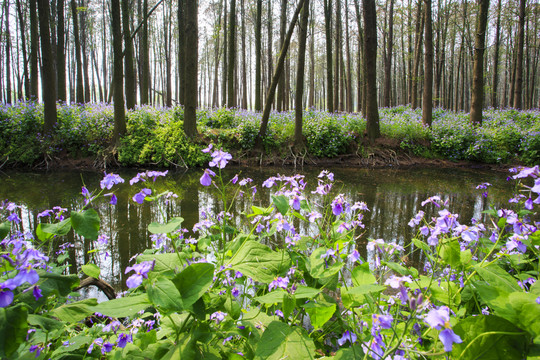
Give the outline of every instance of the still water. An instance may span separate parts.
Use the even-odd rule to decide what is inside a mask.
[[[358,249],[364,258],[370,258],[365,249],[366,239],[383,239],[387,241],[394,241],[403,246],[407,245],[416,232],[406,224],[421,209],[425,211],[427,217],[435,216],[438,209],[430,205],[422,207],[421,202],[430,196],[438,195],[449,202],[449,211],[459,214],[459,221],[464,224],[470,224],[472,218],[482,219],[482,211],[494,206],[505,205],[512,194],[513,183],[506,181],[507,174],[475,170],[422,168],[404,169],[373,169],[329,168],[335,175],[334,194],[342,193],[352,201],[365,201],[371,210],[364,215],[365,232],[359,240]],[[145,202],[142,206],[136,203],[131,198],[144,187],[141,183],[130,186],[128,181],[138,173],[134,170],[125,170],[116,172],[126,180],[124,184],[116,185],[113,189],[118,198],[117,206],[110,206],[107,199],[93,205],[101,216],[101,233],[110,236],[110,242],[98,253],[88,253],[97,245],[91,241],[69,235],[66,239],[76,245],[69,249],[70,272],[76,273],[92,257],[101,270],[101,277],[118,290],[125,289],[125,281],[128,276],[123,273],[123,269],[132,264],[131,258],[152,246],[147,229],[148,224],[155,221],[163,222],[172,217],[179,216],[184,218],[183,228],[190,229],[198,222],[202,211],[216,214],[223,210],[217,198],[216,189],[202,187],[198,181],[203,171],[199,169],[185,172],[171,172],[164,178],[158,178],[156,183],[158,192],[170,190],[179,196],[172,201]],[[37,213],[61,205],[69,211],[82,209],[84,199],[81,193],[81,186],[85,185],[90,191],[99,189],[99,181],[103,178],[103,173],[71,171],[35,172],[6,171],[0,173],[0,200],[7,199],[21,205],[20,212],[22,231],[32,231],[38,222]],[[308,168],[294,173],[292,169],[266,168],[229,168],[224,171],[224,179],[229,179],[241,172],[240,178],[251,177],[258,190],[252,201],[251,189],[247,188],[245,196],[236,200],[233,205],[233,212],[250,211],[251,205],[267,207],[270,203],[270,195],[277,189],[268,189],[261,186],[264,180],[279,173],[283,175],[302,174],[306,177],[308,195],[316,186],[320,169]],[[482,182],[491,182],[488,198],[482,196],[482,191],[475,188]],[[408,260],[413,264],[422,263],[421,252],[413,252]],[[299,232],[307,233],[308,229],[299,228]]]

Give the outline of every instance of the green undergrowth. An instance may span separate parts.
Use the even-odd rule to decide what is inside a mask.
[[[43,105],[29,102],[0,106],[0,162],[8,166],[35,166],[45,162],[64,159],[94,158],[99,160],[114,155],[119,166],[152,166],[164,168],[201,166],[208,158],[199,151],[211,142],[217,144],[232,152],[248,155],[254,150],[262,113],[238,109],[201,109],[197,115],[199,137],[194,140],[187,138],[183,130],[183,107],[170,108],[145,106],[126,112],[127,132],[118,147],[111,147],[114,121],[112,104],[58,105],[58,122],[53,133],[46,136],[41,133],[43,122]],[[530,165],[540,162],[540,113],[536,110],[525,111],[488,109],[484,111],[483,126],[475,126],[470,123],[468,114],[438,109],[434,110],[432,128],[422,127],[420,109],[414,110],[407,106],[380,109],[381,135],[407,154],[427,158],[443,158],[456,161],[463,160],[494,164],[519,162]],[[330,158],[346,154],[357,154],[361,157],[364,152],[366,122],[361,114],[331,113],[311,109],[304,112],[303,129],[306,156]],[[294,112],[271,112],[266,136],[262,140],[263,152],[279,157],[289,156],[294,142]]]

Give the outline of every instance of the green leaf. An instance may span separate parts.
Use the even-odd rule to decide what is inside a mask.
[[[151,283],[147,288],[148,297],[151,302],[158,307],[159,310],[166,315],[171,312],[178,312],[183,311],[184,307],[180,293],[172,281],[164,277],[160,277]]]
[[[287,292],[282,289],[278,289],[261,296],[256,297],[253,299],[261,304],[267,304],[282,303],[284,296]],[[294,295],[296,299],[311,299],[318,295],[322,290],[303,286],[299,286],[295,292]]]
[[[97,265],[93,264],[86,264],[81,266],[81,271],[82,269],[83,273],[90,277],[92,277],[98,279],[100,276],[100,269]]]
[[[330,277],[338,273],[345,264],[341,262],[336,262],[329,266],[326,264],[330,263],[335,260],[332,259],[324,258],[321,257],[326,253],[327,249],[323,247],[321,247],[314,250],[310,256],[308,261],[306,265],[311,276],[317,279],[326,278]]]
[[[148,298],[147,294],[139,294],[141,295],[130,296],[111,300],[102,302],[96,306],[95,305],[94,311],[102,314],[108,316],[116,318],[133,316],[140,311],[146,309],[151,306],[151,304]]]
[[[0,308],[0,358],[4,359],[10,357],[18,348],[21,343],[25,341],[27,334],[28,327],[27,320],[27,310],[21,303],[16,305],[5,308]]]
[[[295,326],[290,326],[279,321],[273,321],[268,326],[257,345],[255,352],[255,359],[276,360],[285,358],[292,359],[313,359],[315,352],[315,346],[313,342],[306,333],[303,328]]]
[[[283,317],[284,319],[288,319],[290,314],[292,313],[296,305],[296,300],[295,296],[290,294],[286,291],[283,296],[283,303],[282,307]]]
[[[347,348],[343,348],[339,349],[333,359],[336,360],[352,360],[361,359],[364,357],[364,353],[362,348],[361,345],[356,344],[356,345]]]
[[[7,221],[0,223],[0,240],[2,240],[9,234],[11,227],[11,222]]]
[[[424,251],[425,254],[431,254],[432,250],[431,250],[429,245],[423,241],[419,239],[415,238],[413,238],[412,241],[415,246],[423,251]]]
[[[55,235],[62,236],[66,235],[70,230],[72,225],[71,222],[71,218],[68,218],[60,222],[52,224],[46,223],[40,223],[36,228],[36,235],[38,239],[44,242],[54,237]]]
[[[184,220],[182,217],[173,217],[170,221],[165,224],[161,224],[156,222],[153,222],[148,225],[148,231],[152,233],[153,234],[166,234],[171,233],[178,229],[181,225]]]
[[[290,258],[288,254],[282,251],[278,252],[273,250],[269,247],[253,240],[246,240],[239,248],[232,258],[227,261],[226,265],[230,265],[233,269],[241,272],[245,275],[252,278],[256,281],[267,283],[273,281],[275,277],[279,275],[289,267],[290,263]]]
[[[27,320],[29,324],[34,326],[39,327],[48,332],[61,329],[65,327],[65,323],[59,321],[51,318],[46,317],[41,315],[29,314]]]
[[[71,211],[71,223],[75,232],[81,236],[88,239],[93,240],[97,239],[100,226],[100,218],[98,213],[93,209],[88,209],[82,212]]]
[[[452,240],[442,243],[440,248],[440,252],[439,254],[444,263],[449,265],[452,267],[458,267],[460,264],[460,245],[458,239],[452,239]]]
[[[369,267],[369,263],[366,262],[354,268],[351,273],[351,278],[354,285],[358,286],[376,283],[376,279]]]
[[[256,215],[260,215],[265,216],[270,215],[273,209],[272,207],[264,208],[256,206],[253,205],[252,208],[253,214]]]
[[[516,291],[521,292],[522,290],[518,284],[516,279],[496,264],[491,264],[482,268],[480,265],[475,266],[475,269],[477,272],[489,285],[497,287],[502,290],[506,292],[512,292]]]
[[[285,195],[277,195],[279,196],[272,195],[271,197],[273,203],[282,215],[286,215],[287,212],[289,208],[289,204],[288,199]]]
[[[95,312],[100,312],[102,311],[96,310],[97,300],[93,298],[83,300],[73,303],[63,305],[51,311],[50,314],[55,317],[63,321],[71,323],[75,323],[80,321],[87,317]]]
[[[460,263],[467,267],[472,258],[472,254],[470,249],[465,249],[467,250],[461,251],[460,256]]]
[[[466,318],[453,327],[454,332],[462,338],[463,342],[459,344],[454,344],[452,352],[453,358],[466,360],[471,359],[522,359],[526,358],[526,349],[528,341],[526,334],[512,323],[500,317],[493,315],[486,316],[482,315]]]
[[[303,306],[307,313],[309,314],[311,323],[315,330],[319,329],[328,321],[329,321],[335,312],[336,308],[336,304],[329,303],[325,302],[321,302],[310,302],[304,305]]]
[[[85,352],[89,345],[93,340],[91,336],[77,335],[79,336],[70,337],[68,346],[59,346],[52,354],[51,358],[56,359],[64,359],[59,355],[65,354],[69,354],[67,358],[74,359],[78,358],[74,356],[78,349],[84,346]]]
[[[137,264],[146,261],[155,261],[155,263],[153,271],[158,272],[176,272],[182,269],[183,265],[179,258],[184,259],[188,256],[184,253],[179,253],[180,257],[175,253],[166,253],[162,254],[142,255],[137,256]]]
[[[385,265],[390,269],[397,273],[404,276],[408,275],[412,275],[414,277],[418,276],[418,272],[416,269],[412,268],[407,268],[403,266],[400,264],[393,262],[387,262],[383,261],[383,265]]]
[[[214,265],[207,263],[196,263],[187,267],[173,279],[173,282],[180,293],[184,307],[187,308],[193,305],[210,287],[212,285],[214,273]]]

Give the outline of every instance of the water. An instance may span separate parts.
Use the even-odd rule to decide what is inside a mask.
[[[365,248],[366,240],[382,238],[386,241],[394,241],[403,246],[408,244],[415,233],[406,223],[422,208],[428,217],[436,215],[437,209],[431,205],[421,208],[421,202],[430,196],[437,195],[448,200],[450,212],[459,214],[459,222],[469,225],[472,218],[481,219],[483,211],[490,207],[505,204],[512,193],[512,184],[506,181],[507,174],[475,170],[422,168],[404,169],[330,169],[335,175],[334,194],[343,193],[352,201],[365,201],[370,209],[364,216],[365,231],[358,241],[358,249],[364,258],[369,258]],[[89,253],[96,246],[93,242],[68,234],[67,239],[76,245],[69,250],[70,273],[80,272],[80,266],[91,260],[101,268],[101,277],[118,290],[125,289],[125,281],[128,276],[123,273],[123,269],[132,264],[132,257],[150,247],[151,243],[147,229],[148,224],[154,221],[162,222],[174,216],[182,216],[184,220],[183,227],[190,229],[199,221],[201,212],[217,213],[223,210],[216,198],[216,190],[199,184],[202,171],[198,169],[186,172],[171,172],[167,177],[158,179],[156,188],[159,192],[169,190],[177,194],[178,198],[170,202],[162,200],[138,205],[130,198],[144,186],[140,184],[129,186],[129,180],[138,172],[133,170],[117,171],[127,181],[113,188],[118,198],[117,206],[109,206],[107,199],[94,205],[102,220],[100,233],[108,235],[110,240],[104,251]],[[37,213],[59,205],[71,211],[82,208],[81,187],[84,183],[90,191],[99,189],[99,181],[103,178],[103,173],[74,171],[34,172],[9,171],[0,173],[0,199],[8,199],[20,205],[21,226],[23,231],[32,231],[38,222]],[[306,176],[308,193],[315,188],[320,169],[307,169],[295,172],[291,169],[275,168],[228,168],[224,173],[224,179],[231,179],[236,172],[241,172],[240,178],[251,177],[258,190],[252,202],[250,187],[245,189],[246,194],[233,203],[233,212],[250,211],[252,204],[267,207],[270,203],[270,195],[274,190],[260,187],[264,180],[279,173],[286,175],[300,173]],[[422,263],[422,254],[417,251],[407,255],[406,262],[413,265]],[[475,190],[476,185],[488,181],[491,185],[488,198],[482,197],[482,190]],[[300,227],[299,232],[307,233],[309,229]],[[101,294],[91,294],[103,298]]]

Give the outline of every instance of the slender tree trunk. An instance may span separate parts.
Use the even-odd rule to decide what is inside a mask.
[[[5,57],[6,69],[5,67],[6,75],[6,103],[11,104],[12,102],[11,79],[11,65],[10,63],[11,57],[10,53],[11,49],[11,40],[9,18],[10,20],[9,10],[10,0],[6,0],[4,3],[4,12],[6,20],[5,25]]]
[[[517,52],[515,71],[516,73],[515,79],[514,98],[514,102],[513,107],[517,109],[522,109],[522,99],[523,77],[523,61],[524,43],[525,21],[525,16],[526,0],[520,0],[519,17],[518,31]]]
[[[302,130],[303,126],[302,122],[303,112],[303,104],[304,80],[305,58],[307,38],[309,14],[310,11],[309,0],[305,0],[302,9],[302,14],[301,18],[299,36],[298,62],[295,101],[295,147],[300,148],[303,144],[303,137]]]
[[[376,67],[377,45],[376,8],[375,0],[364,0],[363,3],[365,32],[364,41],[364,76],[367,88],[366,91],[366,127],[367,137],[372,141],[381,136],[380,135],[379,117],[377,99]]]
[[[228,32],[227,19],[227,0],[224,0],[224,13],[223,17],[224,25],[223,27],[224,33],[223,37],[224,41],[224,45],[223,49],[224,53],[223,62],[222,74],[223,78],[222,85],[222,106],[226,107],[227,101],[227,82],[231,80],[228,77],[228,69],[227,65],[228,59],[228,41],[227,36]]]
[[[30,60],[30,99],[38,100],[38,58],[39,36],[38,25],[37,4],[37,0],[29,0],[30,16],[30,31],[31,37]]]
[[[257,0],[257,8],[255,30],[255,49],[256,54],[255,67],[255,110],[259,112],[262,108],[261,101],[261,88],[262,54],[262,43],[261,39],[262,31],[262,0]]]
[[[88,65],[87,46],[87,32],[86,34],[87,24],[86,11],[80,12],[81,43],[81,51],[83,68],[84,88],[84,94],[85,102],[91,102],[90,93],[90,86]],[[83,1],[83,7],[87,8],[87,4]]]
[[[123,66],[122,59],[122,37],[120,0],[111,0],[111,27],[113,38],[113,91],[114,113],[114,129],[113,138],[115,145],[119,145],[121,136],[125,134],[126,130],[124,98]]]
[[[484,94],[483,90],[484,84],[483,78],[484,74],[483,68],[484,60],[485,42],[489,5],[489,0],[478,0],[479,9],[477,19],[474,57],[472,93],[470,113],[470,119],[473,124],[482,125],[482,112],[484,100]]]
[[[360,12],[359,2],[358,0],[354,0],[355,9],[356,17],[358,32],[358,50],[357,73],[357,87],[358,91],[357,98],[357,111],[361,112],[365,115],[364,99],[365,93],[364,88],[365,90],[365,82],[362,78],[363,71],[362,65],[362,61],[365,57],[363,50],[364,50],[363,45],[364,44],[363,31],[361,21],[362,16]]]
[[[349,5],[347,0],[345,0],[345,11],[346,43],[347,65],[347,92],[346,111],[350,113],[353,112],[353,100],[352,81],[351,58],[350,44],[349,27]]]
[[[56,96],[56,78],[54,66],[54,61],[51,46],[49,19],[50,19],[49,2],[48,0],[38,0],[38,11],[41,42],[42,64],[42,89],[44,105],[44,133],[47,134],[51,133],[57,121]]]
[[[384,91],[384,96],[383,107],[391,107],[391,100],[392,64],[393,37],[393,22],[394,4],[394,0],[390,0],[390,6],[388,18],[388,35],[386,56],[385,63]]]
[[[279,47],[282,48],[285,40],[286,25],[287,15],[287,0],[281,0],[281,5],[280,28],[280,40]],[[277,111],[284,111],[285,91],[285,74],[282,73],[279,78],[277,94]]]
[[[228,73],[227,78],[228,84],[227,95],[227,107],[231,108],[236,107],[235,86],[235,79],[234,72],[236,65],[236,0],[230,0],[229,21],[229,29],[228,31],[229,39],[228,43],[229,47],[228,53],[229,57],[228,62]]]
[[[78,12],[77,7],[76,0],[71,0],[71,6],[73,26],[73,31],[75,44],[76,66],[76,74],[77,72],[76,81],[76,102],[80,104],[84,103],[84,89],[82,69],[81,48],[80,40],[79,35]]]
[[[310,44],[310,69],[309,88],[308,107],[312,109],[315,105],[315,24],[313,12],[313,5],[311,5],[311,13],[312,11],[310,22],[311,35]]]
[[[66,87],[66,78],[65,45],[65,36],[64,13],[64,0],[57,0],[57,14],[58,18],[57,23],[57,49],[56,53],[57,57],[57,82],[58,100],[65,102],[67,100]],[[24,36],[23,38],[23,49],[24,47]],[[19,3],[19,0],[16,1]]]
[[[425,49],[424,72],[424,82],[422,112],[422,122],[424,126],[430,127],[432,122],[432,112],[433,104],[432,100],[433,94],[433,42],[432,19],[432,0],[425,0]]]
[[[335,0],[336,7],[335,26],[335,46],[334,51],[335,55],[334,59],[333,86],[334,93],[333,96],[333,103],[335,111],[341,111],[342,109],[340,106],[340,98],[339,93],[340,83],[341,67],[340,69],[341,61],[341,21],[341,0]]]
[[[242,34],[241,33],[242,49],[242,106],[243,110],[248,108],[248,100],[247,102],[248,97],[247,86],[247,79],[246,48],[246,24],[245,7],[244,0],[241,0],[241,8],[242,26],[241,30]]]
[[[326,96],[327,98],[327,109],[330,113],[334,112],[333,94],[334,92],[333,86],[332,65],[332,21],[331,23],[332,15],[332,0],[324,0],[325,27],[326,41],[326,56],[327,64],[326,62],[327,82]]]
[[[261,121],[261,125],[257,136],[256,147],[260,148],[263,139],[266,134],[271,107],[276,90],[278,81],[284,67],[285,61],[293,31],[303,4],[307,0],[300,0],[295,11],[286,36],[285,41],[281,49],[277,65],[268,91]]]
[[[124,48],[125,86],[125,100],[127,109],[134,109],[136,101],[136,94],[135,73],[133,55],[133,44],[131,36],[130,25],[129,0],[121,0],[122,4],[122,22],[124,38]]]
[[[185,105],[184,118],[184,131],[188,137],[194,138],[197,134],[196,114],[197,100],[198,78],[198,0],[185,0],[185,24],[186,48],[191,50],[186,51],[185,57],[186,69]]]
[[[413,73],[412,77],[413,77],[411,93],[412,102],[411,103],[413,109],[416,109],[418,106],[418,84],[419,80],[418,75],[422,50],[422,37],[424,26],[424,18],[422,10],[422,4],[423,0],[418,0],[416,32],[415,40],[416,42],[415,51],[415,55]]]

